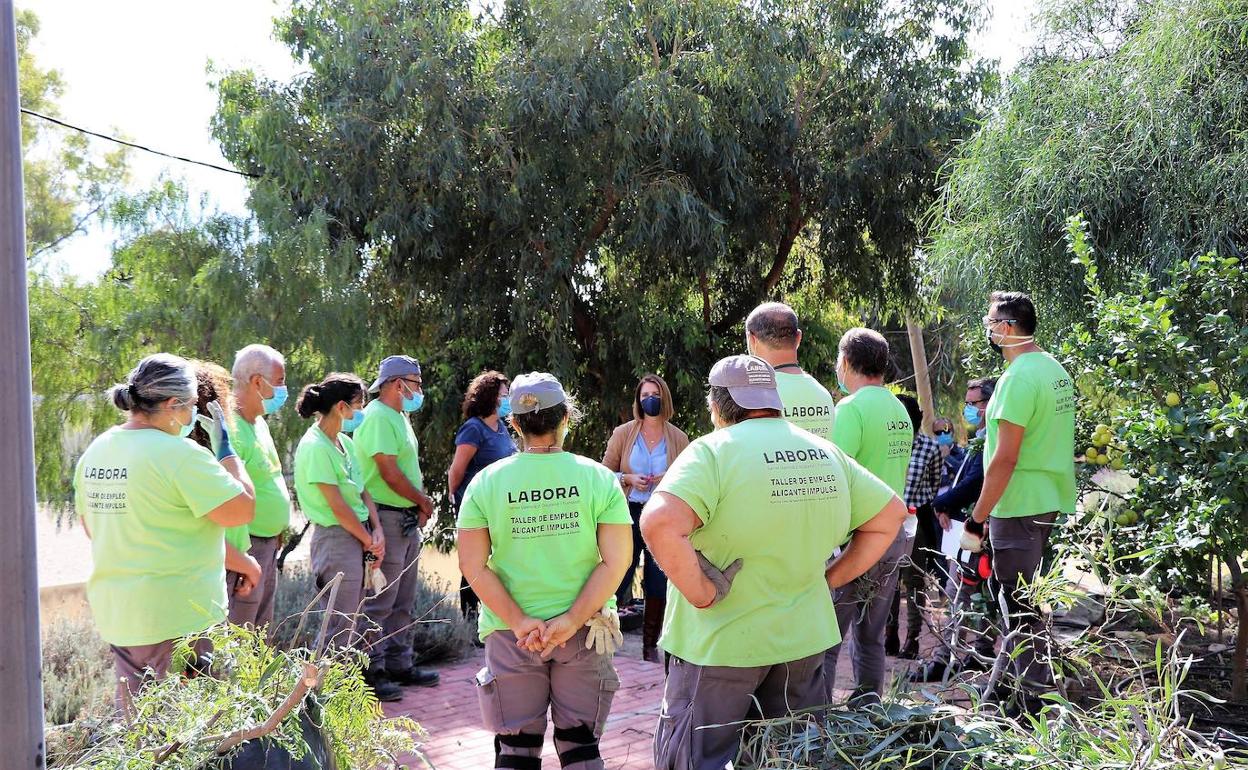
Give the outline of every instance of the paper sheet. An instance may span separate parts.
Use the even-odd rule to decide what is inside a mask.
[[[941,548],[942,553],[948,558],[955,561],[957,558],[961,540],[964,530],[964,522],[956,520],[951,520],[951,528],[943,533]]]

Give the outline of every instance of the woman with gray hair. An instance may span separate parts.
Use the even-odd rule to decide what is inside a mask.
[[[174,355],[156,354],[143,358],[122,383],[109,390],[112,403],[127,414],[126,421],[96,437],[80,458],[75,471],[75,506],[92,542],[93,571],[87,585],[87,596],[100,636],[111,646],[119,682],[115,698],[120,709],[148,676],[162,678],[167,672],[175,643],[226,619],[224,528],[249,523],[255,506],[241,465],[230,448],[220,408],[202,422],[213,438],[211,451],[186,439],[196,424],[197,378],[191,363]]]

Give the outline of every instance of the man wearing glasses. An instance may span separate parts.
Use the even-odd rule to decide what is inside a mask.
[[[423,406],[423,383],[419,361],[406,355],[394,355],[382,360],[379,375],[370,388],[373,399],[364,410],[364,419],[352,436],[362,471],[365,489],[375,501],[386,544],[381,570],[386,580],[398,582],[366,600],[363,611],[370,626],[368,637],[377,646],[370,651],[369,681],[389,681],[399,685],[436,686],[439,681],[439,674],[412,666],[412,615],[417,586],[417,565],[422,545],[421,530],[431,515],[434,504],[424,492],[416,438],[408,416]]]
[[[1026,600],[1022,586],[1035,578],[1050,531],[1059,513],[1074,513],[1077,496],[1074,461],[1075,397],[1072,378],[1055,358],[1035,344],[1036,314],[1031,298],[1019,292],[993,292],[984,324],[988,344],[1006,358],[1006,368],[986,409],[984,485],[965,527],[972,540],[985,537],[990,515],[993,550],[992,576],[1002,589],[1009,614],[1007,630],[1017,631],[1011,663],[1023,694],[1022,707],[1033,710],[1040,704],[1033,695],[1052,687],[1049,647],[1037,609]]]

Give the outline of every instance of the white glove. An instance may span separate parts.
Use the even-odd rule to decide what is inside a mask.
[[[592,649],[599,655],[613,655],[622,645],[624,640],[620,627],[618,612],[613,608],[604,605],[603,609],[589,618],[585,624],[589,629],[585,644],[586,649]]]
[[[380,594],[387,586],[388,582],[379,565],[369,571],[369,586],[372,588],[374,595]]]
[[[964,531],[959,542],[959,548],[974,553],[978,553],[982,551],[983,547],[983,537],[970,532]]]

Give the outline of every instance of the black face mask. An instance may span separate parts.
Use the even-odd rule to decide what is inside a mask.
[[[648,416],[655,417],[659,415],[661,410],[662,402],[660,396],[648,396],[640,399],[640,407],[643,413]]]
[[[1003,350],[1001,346],[992,339],[992,333],[991,329],[986,329],[986,335],[988,343],[991,348],[996,354],[1001,355],[1003,354]]]

